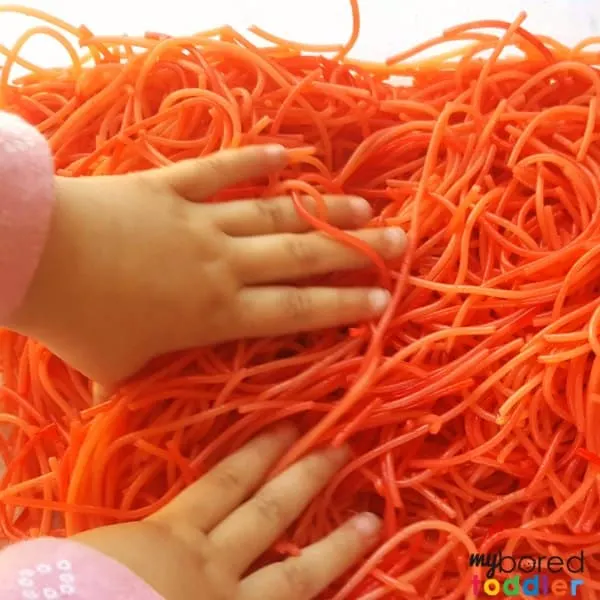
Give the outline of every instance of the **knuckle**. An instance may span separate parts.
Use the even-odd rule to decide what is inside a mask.
[[[293,289],[286,293],[284,303],[285,301],[285,312],[290,319],[294,322],[305,319],[312,313],[313,303],[309,294],[299,289]]]
[[[158,177],[158,173],[154,170],[149,170],[145,171],[140,171],[132,173],[128,176],[134,184],[149,194],[164,193],[165,186],[163,181]]]
[[[164,521],[159,518],[151,517],[145,520],[146,525],[155,529],[155,532],[163,538],[166,537],[173,540],[176,548],[180,549],[184,555],[189,556],[200,573],[210,561],[211,551],[210,545],[207,538],[204,533],[195,527],[190,527],[189,522],[184,519],[180,519],[172,517]]]
[[[302,466],[303,472],[303,478],[307,481],[314,481],[319,482],[326,479],[330,469],[330,460],[326,457],[322,455],[313,455],[307,457],[303,462]]]
[[[268,225],[269,230],[273,232],[279,231],[284,228],[285,216],[281,203],[275,200],[259,200],[255,202],[255,208],[260,219],[265,221]]]
[[[214,473],[214,483],[220,493],[227,495],[238,492],[245,489],[245,479],[242,473],[236,471],[230,468],[225,468]]]
[[[275,498],[267,494],[257,494],[254,499],[254,506],[261,519],[274,529],[278,530],[285,527],[287,519],[286,518],[286,512],[281,502]]]
[[[282,564],[282,576],[285,587],[287,591],[286,597],[297,598],[310,598],[313,594],[313,584],[309,576],[299,563],[293,560],[288,560]]]
[[[214,181],[218,184],[223,180],[223,173],[225,166],[221,160],[219,159],[218,155],[210,155],[203,159],[204,167],[204,174],[207,179]]]
[[[319,262],[319,253],[315,251],[315,247],[310,242],[308,237],[292,235],[288,240],[286,249],[287,253],[294,263],[298,265],[302,268],[308,268],[315,267]]]

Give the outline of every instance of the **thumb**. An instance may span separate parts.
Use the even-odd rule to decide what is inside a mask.
[[[171,166],[157,171],[157,176],[166,177],[169,184],[178,194],[190,201],[201,201],[215,194],[222,189],[255,177],[263,176],[283,167],[286,163],[286,151],[284,147],[279,145],[257,145],[239,149],[223,150],[202,158],[182,161]]]

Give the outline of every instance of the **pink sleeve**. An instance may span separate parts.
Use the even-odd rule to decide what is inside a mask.
[[[49,538],[42,538],[13,544],[0,552],[0,600],[60,600],[68,598],[76,600],[164,600],[157,592],[125,567],[102,554],[86,546],[68,540]]]
[[[17,116],[0,111],[0,323],[5,323],[10,315],[21,303],[32,279],[43,251],[50,226],[54,201],[54,184],[52,155],[46,140],[35,128]]]

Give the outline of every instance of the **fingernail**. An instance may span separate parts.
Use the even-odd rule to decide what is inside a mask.
[[[371,513],[362,513],[354,518],[353,523],[354,528],[362,535],[366,537],[372,537],[381,529],[381,521],[377,516]]]
[[[378,290],[374,290],[369,293],[369,303],[371,308],[374,313],[378,314],[384,311],[391,299],[391,295],[388,291],[381,289]]]
[[[350,202],[350,206],[358,224],[361,224],[367,221],[371,218],[373,213],[370,205],[365,199],[356,197],[358,198],[353,198]]]
[[[391,254],[396,254],[400,252],[404,249],[406,242],[406,233],[402,229],[398,228],[389,228],[383,233],[388,249]]]
[[[269,162],[278,163],[282,162],[286,154],[286,150],[284,146],[275,144],[264,146],[265,155]]]

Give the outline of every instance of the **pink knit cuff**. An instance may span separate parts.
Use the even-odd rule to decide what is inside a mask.
[[[74,600],[163,600],[159,594],[147,584],[119,563],[92,549],[69,540],[49,538],[42,538],[10,545],[0,553],[0,600],[59,600],[66,598]]]
[[[17,116],[0,111],[0,323],[6,323],[11,314],[19,307],[27,291],[39,263],[46,241],[51,221],[54,198],[53,160],[47,141],[35,128]]]

